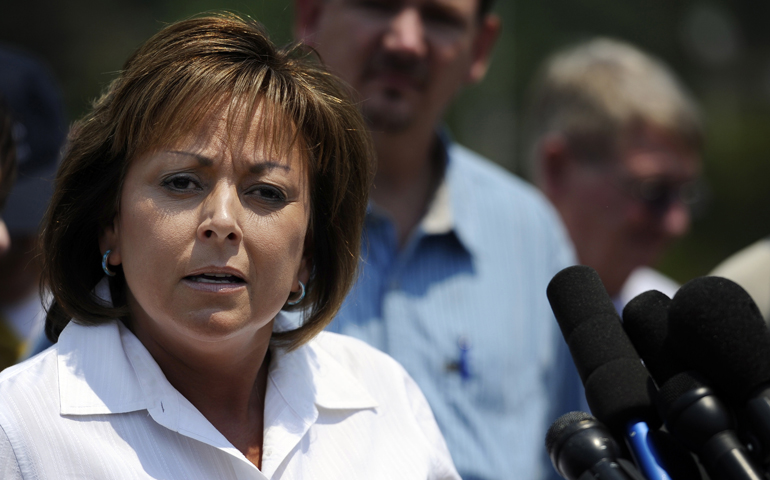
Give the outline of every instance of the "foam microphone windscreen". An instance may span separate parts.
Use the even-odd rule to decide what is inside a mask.
[[[633,346],[623,330],[619,317],[598,275],[592,268],[585,266],[572,266],[561,271],[550,282],[547,289],[548,298],[584,385],[587,400],[593,414],[615,434],[622,434],[630,421],[645,421],[653,425],[659,424],[650,396],[650,378]]]
[[[770,381],[770,333],[755,303],[744,289],[730,280],[719,277],[699,277],[683,285],[675,295],[669,308],[669,338],[678,350],[678,355],[694,369],[707,376],[716,387],[725,395],[736,401],[743,401],[757,386]]]
[[[668,310],[671,300],[667,295],[655,290],[650,290],[637,296],[626,305],[623,311],[623,327],[650,374],[659,386],[675,375],[686,370],[686,367],[676,354],[668,337]]]

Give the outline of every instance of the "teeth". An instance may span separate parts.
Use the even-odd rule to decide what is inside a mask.
[[[225,278],[221,279],[216,279],[204,277],[193,277],[193,280],[197,282],[204,283],[234,283],[230,280]]]
[[[203,274],[187,277],[194,281],[201,283],[215,283],[219,284],[228,283],[240,283],[242,280],[239,278],[229,274],[211,273]]]

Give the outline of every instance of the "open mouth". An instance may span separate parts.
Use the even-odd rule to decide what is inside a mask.
[[[234,284],[245,283],[245,281],[240,277],[228,274],[223,274],[208,273],[204,274],[194,275],[184,277],[188,280],[199,283],[220,284]]]

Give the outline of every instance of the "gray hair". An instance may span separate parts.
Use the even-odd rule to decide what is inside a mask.
[[[703,129],[699,109],[690,95],[667,66],[657,59],[626,43],[608,38],[597,38],[555,53],[545,62],[535,80],[527,120],[528,127],[525,140],[529,156],[531,173],[537,173],[537,152],[540,141],[546,136],[553,133],[562,135],[568,143],[572,152],[585,161],[604,161],[616,153],[617,142],[627,128],[637,125],[652,125],[674,135],[696,151],[702,147]]]

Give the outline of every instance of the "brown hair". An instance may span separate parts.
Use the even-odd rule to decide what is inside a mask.
[[[9,110],[4,100],[0,97],[0,211],[2,211],[15,179],[17,166],[16,159],[15,143],[13,137],[13,121]]]
[[[273,335],[274,344],[294,349],[320,332],[336,314],[354,279],[359,257],[360,240],[373,168],[371,142],[365,125],[344,84],[310,59],[307,50],[297,46],[277,50],[258,22],[227,14],[185,20],[163,28],[128,59],[121,74],[94,104],[92,111],[73,126],[42,233],[44,268],[44,280],[50,287],[54,299],[46,318],[46,335],[54,342],[71,317],[80,324],[94,325],[116,318],[130,320],[125,298],[126,283],[120,268],[109,280],[114,305],[108,306],[94,295],[93,288],[104,276],[100,265],[99,234],[118,212],[122,186],[131,159],[191,132],[207,118],[207,113],[229,102],[229,123],[252,117],[259,105],[268,108],[267,134],[275,149],[297,144],[305,153],[310,181],[311,212],[307,243],[313,268],[305,299],[296,307],[305,310],[303,326]],[[290,122],[292,129],[281,128]],[[250,116],[237,115],[245,110]]]

